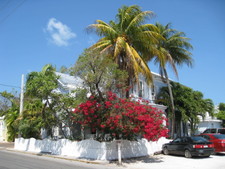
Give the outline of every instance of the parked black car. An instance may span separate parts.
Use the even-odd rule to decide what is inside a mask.
[[[169,143],[163,145],[162,149],[164,154],[166,155],[171,154],[179,155],[183,155],[187,158],[190,158],[194,156],[201,156],[208,157],[212,154],[214,153],[214,145],[210,142],[204,138],[202,137],[196,136],[192,136],[194,137],[180,137],[175,139]]]

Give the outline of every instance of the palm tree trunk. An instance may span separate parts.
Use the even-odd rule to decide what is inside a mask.
[[[170,97],[171,105],[172,120],[171,129],[171,138],[174,138],[175,130],[175,112],[174,101],[171,87],[167,72],[165,68],[164,69],[164,73],[166,80],[166,81],[168,88]]]

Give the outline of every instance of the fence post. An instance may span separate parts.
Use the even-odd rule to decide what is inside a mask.
[[[116,143],[117,141],[118,153],[118,165],[122,165],[121,151],[121,140],[117,140]]]

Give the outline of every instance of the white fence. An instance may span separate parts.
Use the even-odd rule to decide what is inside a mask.
[[[19,150],[39,153],[43,152],[50,153],[55,155],[72,156],[76,158],[82,158],[98,160],[114,160],[118,159],[117,146],[116,141],[108,142],[99,142],[91,139],[87,140],[79,141],[72,141],[65,139],[61,139],[57,141],[53,141],[48,139],[41,140],[37,140],[33,138],[27,139],[19,138],[15,140],[14,149]],[[143,156],[152,155],[156,152],[161,151],[162,145],[170,141],[164,138],[160,138],[157,142],[149,142],[145,139],[134,141],[122,140],[121,146],[122,154],[122,158],[126,158],[137,157]]]

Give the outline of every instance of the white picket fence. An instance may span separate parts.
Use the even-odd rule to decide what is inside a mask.
[[[54,155],[71,156],[75,158],[82,158],[98,160],[114,160],[118,159],[118,152],[116,141],[108,142],[99,142],[91,139],[80,141],[71,141],[66,139],[62,139],[55,141],[49,139],[39,140],[32,138],[28,139],[18,138],[15,141],[14,149],[18,150],[25,151],[40,153],[42,152],[54,154]],[[122,158],[126,158],[137,157],[143,156],[152,155],[156,152],[161,151],[162,145],[170,141],[164,138],[160,138],[157,142],[149,142],[145,139],[137,140],[139,141],[134,141],[122,140],[121,146],[122,154]]]

